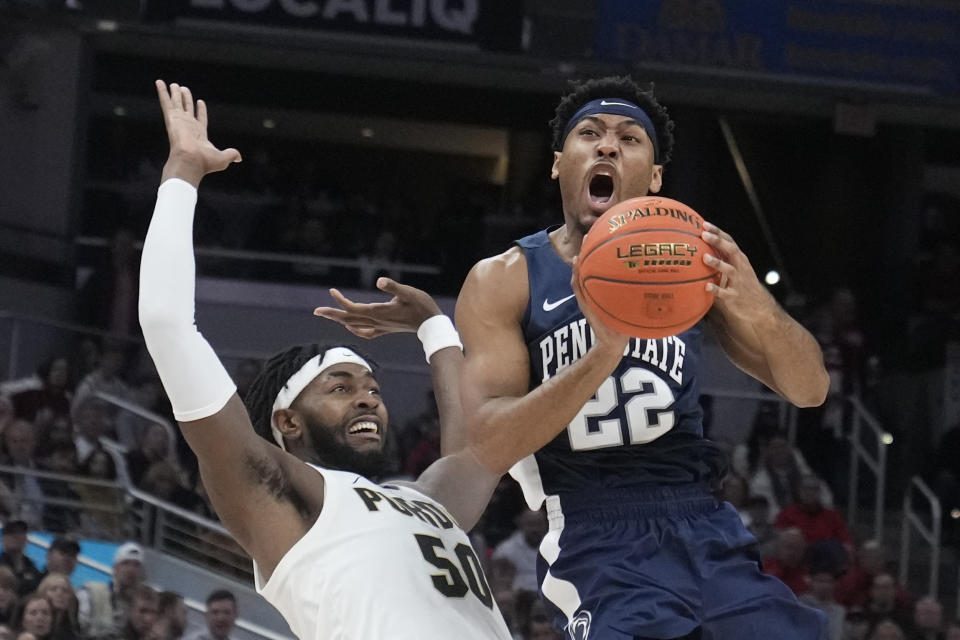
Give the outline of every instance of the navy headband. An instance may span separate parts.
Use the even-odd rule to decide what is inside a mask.
[[[582,106],[569,120],[566,125],[561,140],[561,144],[565,141],[572,129],[585,117],[603,113],[629,117],[639,122],[653,145],[654,153],[654,162],[658,164],[660,158],[658,141],[654,125],[644,110],[629,100],[618,98],[601,98],[589,102]]]

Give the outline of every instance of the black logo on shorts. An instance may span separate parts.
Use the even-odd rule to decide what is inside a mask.
[[[572,640],[587,640],[592,619],[592,615],[587,611],[581,611],[571,619],[567,626],[567,630]]]

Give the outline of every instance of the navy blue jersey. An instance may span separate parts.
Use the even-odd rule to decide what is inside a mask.
[[[523,487],[529,506],[537,508],[543,496],[651,484],[709,483],[716,477],[722,456],[714,444],[703,439],[702,410],[699,403],[702,327],[700,323],[676,336],[659,339],[631,339],[621,363],[564,431],[534,455],[518,464],[511,472]],[[548,229],[518,240],[527,262],[530,296],[522,324],[531,364],[531,390],[580,358],[592,344],[592,333],[578,306],[570,284],[572,268],[560,258],[549,240]]]

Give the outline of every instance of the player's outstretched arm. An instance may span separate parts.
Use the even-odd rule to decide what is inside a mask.
[[[463,420],[463,413],[459,387],[459,378],[463,360],[462,348],[455,329],[430,295],[420,289],[398,283],[389,278],[382,277],[377,280],[377,288],[393,296],[388,302],[363,303],[354,302],[335,289],[329,291],[341,307],[318,307],[313,314],[338,322],[358,337],[371,338],[391,333],[416,332],[424,346],[431,369],[433,386],[439,414],[442,455],[448,455],[464,448],[467,442]]]
[[[468,274],[457,301],[456,322],[464,344],[465,362],[460,384],[468,436],[479,460],[494,472],[504,473],[516,462],[544,446],[569,424],[621,360],[629,339],[608,329],[594,319],[585,305],[580,305],[595,335],[593,345],[582,358],[530,391],[530,361],[521,326],[529,295],[525,257],[517,247],[503,254],[480,262]],[[581,294],[575,281],[574,290],[580,302]]]
[[[255,434],[230,377],[194,323],[195,268],[192,241],[196,186],[206,173],[221,170],[240,157],[235,150],[219,151],[206,139],[206,108],[201,103],[195,108],[188,89],[156,83],[171,148],[143,249],[140,279],[139,317],[147,346],[186,439],[197,456],[204,482],[216,511],[236,539],[269,575],[280,559],[307,529],[298,507],[305,504],[318,514],[322,501],[322,477]]]
[[[705,223],[702,236],[716,253],[704,256],[705,262],[722,273],[721,286],[706,285],[717,297],[707,318],[725,352],[739,368],[761,381],[789,401],[800,407],[817,406],[825,400],[829,385],[829,378],[824,366],[822,352],[814,337],[782,308],[760,282],[751,264],[730,235],[709,223]]]

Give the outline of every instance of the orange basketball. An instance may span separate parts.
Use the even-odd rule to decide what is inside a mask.
[[[719,284],[720,273],[704,263],[703,255],[711,249],[701,237],[703,218],[687,205],[668,198],[649,196],[623,201],[613,206],[596,220],[583,241],[577,264],[577,274],[588,304],[604,324],[621,333],[638,338],[660,338],[677,334],[691,327],[704,316],[715,298],[706,288],[708,280]]]

